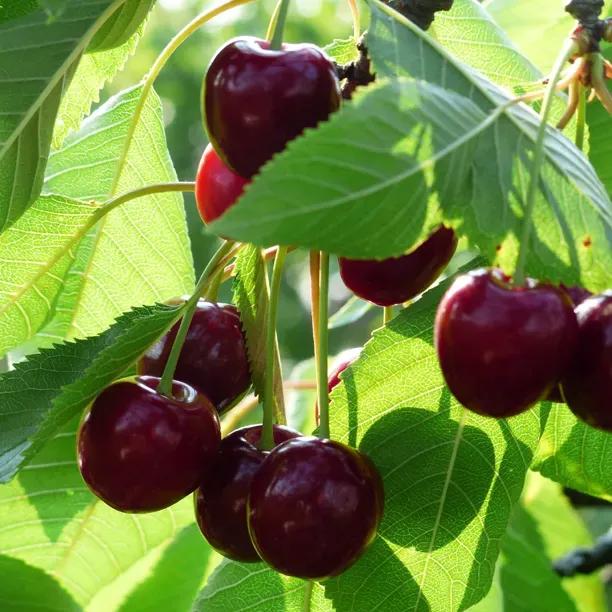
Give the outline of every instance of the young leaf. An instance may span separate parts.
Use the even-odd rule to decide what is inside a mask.
[[[375,462],[383,477],[386,495],[385,515],[377,539],[367,552],[348,572],[324,583],[326,593],[338,610],[377,609],[405,611],[428,609],[467,609],[485,596],[490,587],[501,538],[520,494],[527,469],[539,438],[541,425],[535,410],[507,421],[479,417],[459,406],[444,384],[433,345],[433,322],[436,306],[450,281],[445,281],[395,318],[367,344],[360,358],[344,372],[343,381],[332,394],[332,437],[359,448]]]
[[[122,7],[113,14],[95,35],[88,48],[89,53],[111,49],[122,45],[127,42],[132,35],[135,34],[147,16],[153,5],[156,0],[125,0]]]
[[[236,261],[236,276],[233,292],[233,301],[239,309],[244,333],[246,337],[249,360],[254,387],[257,395],[261,398],[264,393],[266,369],[266,323],[269,300],[269,289],[265,265],[260,249],[252,245],[245,245],[240,252]],[[275,415],[278,423],[285,423],[284,408],[284,403],[278,404],[283,401],[283,394],[281,368],[277,350],[275,365]]]
[[[498,562],[496,586],[479,604],[470,608],[471,612],[498,612],[503,609],[518,612],[531,612],[542,609],[542,593],[546,598],[546,609],[573,612],[604,612],[606,608],[602,583],[597,575],[582,576],[569,580],[561,580],[553,571],[553,561],[573,548],[591,546],[592,540],[584,524],[577,513],[570,505],[558,485],[531,472],[520,504],[516,507],[501,546],[502,551]]]
[[[40,193],[44,170],[50,147],[53,128],[61,97],[73,76],[78,60],[96,32],[126,0],[93,0],[84,4],[81,0],[70,0],[61,16],[49,23],[46,12],[42,9],[21,18],[0,24],[0,130],[0,231],[20,217]]]
[[[97,334],[106,328],[115,317],[135,306],[148,303],[163,302],[191,291],[193,287],[193,267],[181,194],[162,192],[128,202],[109,214],[84,238],[76,249],[75,260],[66,277],[63,291],[58,298],[55,317],[42,331],[44,342]],[[85,121],[79,131],[71,134],[62,148],[50,157],[45,191],[82,199],[105,201],[123,193],[152,184],[176,181],[176,175],[168,153],[163,128],[161,103],[154,91],[149,95],[141,113],[135,115],[142,88],[136,86],[112,98]]]
[[[545,476],[566,486],[612,502],[612,473],[608,468],[612,463],[612,448],[610,448],[610,434],[590,427],[575,417],[565,405],[555,405],[552,409],[539,447],[532,468],[537,470]]]
[[[328,56],[332,58],[337,64],[347,64],[359,59],[359,52],[354,38],[350,38],[348,39],[335,39],[328,45],[324,49]]]
[[[0,482],[8,482],[25,462],[30,460],[43,445],[62,426],[88,405],[102,389],[118,377],[175,322],[182,308],[158,305],[153,307],[141,307],[119,317],[114,325],[101,335],[56,346],[29,357],[27,361],[17,364],[14,370],[0,376]]]
[[[60,196],[45,196],[39,198],[24,216],[0,235],[0,355],[30,339],[52,314],[54,301],[62,288],[65,277],[74,259],[74,254],[69,247],[74,238],[84,231],[99,206],[92,203],[87,203]]]
[[[188,498],[167,510],[145,515],[133,515],[117,512],[95,498],[83,482],[77,466],[75,452],[76,445],[75,434],[79,421],[77,417],[58,432],[10,484],[0,486],[0,549],[15,562],[20,560],[53,576],[70,595],[80,610],[116,610],[138,583],[163,572],[162,564],[165,557],[172,554],[172,547],[181,537],[183,528],[193,523],[192,501]],[[178,577],[175,582],[176,601],[181,601],[180,584],[185,585],[203,574],[205,567],[190,568],[190,577]],[[42,584],[32,584],[32,602],[36,601],[36,593],[44,593]],[[63,611],[73,609],[59,606],[53,610]],[[201,557],[188,557],[191,561],[206,560]],[[197,588],[191,588],[191,597]],[[200,537],[198,542],[206,548]],[[24,610],[38,609],[33,606]]]
[[[586,158],[575,146],[555,129],[549,127],[545,141],[545,158],[533,218],[535,230],[532,234],[526,270],[533,276],[572,284],[579,283],[596,290],[612,285],[612,204],[604,187]],[[514,269],[518,247],[516,237],[521,235],[525,196],[532,167],[531,156],[539,119],[525,104],[507,107],[502,115],[481,138],[470,162],[470,179],[450,198],[439,197],[444,217],[455,225],[486,253],[510,272]],[[459,62],[414,25],[378,0],[367,0],[373,14],[367,43],[378,75],[392,77],[407,75],[432,82],[464,95],[488,115],[510,99],[507,95],[480,75]]]

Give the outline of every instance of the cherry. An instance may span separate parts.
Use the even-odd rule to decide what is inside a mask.
[[[559,380],[570,360],[577,336],[577,322],[569,299],[566,293],[552,286],[528,281],[525,286],[512,287],[499,271],[481,269],[459,277],[445,294],[438,308],[435,323],[435,343],[443,375],[451,391],[464,406],[480,414],[497,417],[507,417],[520,413],[545,396]]]
[[[414,250],[404,256],[382,260],[356,260],[344,258],[339,258],[340,274],[346,286],[360,297],[381,306],[389,306],[406,302],[421,293],[435,281],[452,257],[457,247],[457,240],[454,230],[441,226],[424,242]]]
[[[577,416],[593,426],[612,433],[612,291],[608,291],[603,294],[589,298],[577,307],[576,312],[579,328],[577,345],[570,368],[562,380],[562,389],[568,405]]]
[[[79,468],[86,483],[97,496],[113,508],[125,512],[147,512],[159,510],[170,506],[195,490],[201,478],[203,467],[210,463],[215,455],[220,442],[220,427],[217,412],[207,398],[185,383],[174,381],[172,398],[157,393],[158,377],[138,376],[121,380],[107,387],[94,401],[86,413],[79,429],[77,445]]]
[[[247,390],[251,382],[247,352],[238,310],[232,305],[211,303],[200,299],[189,329],[175,372],[175,378],[193,386],[210,399],[220,412],[230,406],[232,402]],[[161,376],[168,358],[179,327],[178,322],[169,333],[152,346],[139,362],[138,369],[140,374]]]
[[[205,149],[197,171],[195,195],[199,213],[205,223],[210,223],[219,217],[239,199],[249,181],[229,169],[219,157],[210,143]]]
[[[227,165],[245,178],[250,178],[276,153],[284,149],[287,143],[302,133],[304,129],[314,127],[339,107],[341,99],[339,83],[333,63],[320,48],[309,44],[283,44],[281,50],[270,50],[269,42],[250,37],[241,37],[229,42],[217,52],[210,65],[205,78],[204,104],[207,129],[212,145]]]
[[[195,494],[196,518],[201,531],[209,543],[224,556],[238,561],[253,562],[260,560],[249,536],[247,524],[247,499],[253,477],[269,452],[258,449],[261,433],[261,424],[238,429],[222,440],[218,455],[204,476]],[[274,426],[274,440],[277,445],[300,435],[297,431],[281,426]]]
[[[248,504],[248,524],[252,541],[261,558],[279,572],[300,578],[320,580],[341,573],[359,557],[374,538],[383,512],[384,496],[382,482],[376,469],[365,455],[341,443],[310,437],[299,437],[278,446],[268,455],[253,478]]]

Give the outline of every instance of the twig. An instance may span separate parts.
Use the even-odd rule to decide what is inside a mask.
[[[571,577],[577,574],[590,574],[607,565],[612,563],[612,531],[598,539],[594,547],[590,548],[578,548],[553,563],[553,567],[556,573],[563,577]]]

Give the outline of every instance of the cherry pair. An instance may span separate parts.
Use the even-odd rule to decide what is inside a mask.
[[[204,83],[203,112],[211,145],[204,152],[196,178],[196,200],[202,217],[207,224],[219,217],[236,201],[251,178],[266,162],[306,129],[314,127],[339,108],[341,97],[339,83],[334,65],[321,49],[309,44],[283,44],[281,49],[271,49],[269,42],[250,37],[243,37],[232,40],[219,50],[209,66]]]
[[[575,309],[568,290],[528,279],[524,286],[512,286],[506,276],[498,270],[481,269],[459,277],[446,293],[438,308],[435,323],[435,343],[443,375],[451,391],[464,406],[482,415],[504,417],[519,414],[546,397],[561,382],[564,397],[573,411],[593,425],[606,429],[612,428],[612,294],[588,298]]]
[[[274,426],[275,449],[268,451],[260,450],[261,426],[251,426],[235,431],[224,439],[216,459],[204,476],[195,496],[196,515],[201,531],[212,546],[226,557],[245,562],[264,561],[281,573],[308,579],[321,579],[341,573],[360,556],[374,537],[383,511],[384,496],[380,476],[366,456],[341,443],[304,436],[286,427]]]

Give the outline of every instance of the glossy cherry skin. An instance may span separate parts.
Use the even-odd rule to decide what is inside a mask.
[[[247,522],[247,500],[252,480],[268,453],[258,448],[261,434],[261,425],[256,425],[238,429],[222,440],[218,455],[204,476],[195,494],[195,504],[196,518],[201,531],[209,543],[220,553],[226,557],[243,562],[261,561],[249,537]],[[282,426],[274,426],[274,440],[277,445],[301,435],[296,431]]]
[[[219,217],[239,199],[249,181],[232,171],[219,157],[210,143],[206,148],[201,159],[197,173],[195,195],[199,213],[205,223],[210,223]]]
[[[175,372],[175,378],[191,385],[208,397],[220,412],[230,406],[232,402],[247,390],[251,382],[247,352],[238,311],[233,305],[216,304],[200,300],[189,329]],[[152,346],[139,362],[138,367],[139,373],[161,377],[180,324],[178,322],[169,333]]]
[[[511,287],[496,270],[479,270],[459,277],[445,294],[438,308],[435,323],[435,343],[443,375],[452,393],[466,408],[483,415],[498,417],[508,417],[522,412],[546,396],[557,383],[570,361],[576,341],[577,324],[571,303],[566,293],[550,285],[539,285],[531,281],[521,287]]]
[[[322,50],[312,44],[283,44],[281,50],[270,50],[269,42],[250,37],[241,37],[229,42],[216,53],[205,76],[204,111],[209,138],[215,149],[228,166],[245,178],[250,178],[276,153],[284,149],[287,143],[299,135],[307,128],[313,128],[340,107],[341,97],[339,83],[333,63]]]
[[[415,297],[429,287],[438,277],[450,261],[457,247],[457,239],[454,231],[442,226],[417,248],[404,256],[382,260],[356,260],[344,258],[339,258],[340,274],[345,285],[358,296],[380,306],[389,306],[403,303]]]
[[[94,401],[86,412],[78,433],[77,448],[79,469],[86,483],[95,495],[114,508],[124,512],[150,512],[169,507],[195,490],[202,476],[203,467],[209,464],[215,456],[220,442],[220,427],[217,412],[209,400],[187,384],[174,381],[172,399],[157,393],[159,378],[144,376],[122,379],[106,388]]]
[[[603,294],[592,297],[584,301],[576,310],[579,327],[578,340],[571,365],[562,381],[562,390],[569,407],[576,415],[594,427],[607,431],[612,433],[612,290]]]
[[[365,455],[340,443],[311,437],[300,437],[289,441],[275,448],[266,458],[253,479],[248,502],[248,516],[249,530],[254,546],[262,559],[280,573],[301,578],[320,580],[341,573],[359,557],[374,538],[382,516],[384,500],[382,481],[375,467]]]

